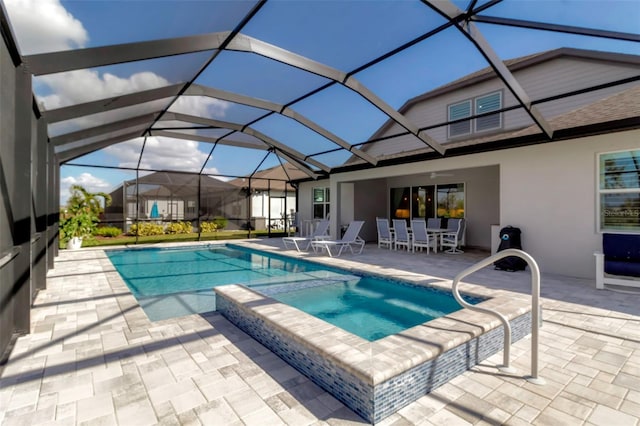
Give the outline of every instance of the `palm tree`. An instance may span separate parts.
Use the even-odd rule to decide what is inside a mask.
[[[73,238],[81,238],[91,235],[97,226],[99,220],[99,216],[105,208],[111,204],[111,199],[110,195],[102,192],[91,193],[83,187],[79,185],[73,185],[70,189],[71,195],[68,200],[66,208],[61,213],[61,238],[64,244]]]

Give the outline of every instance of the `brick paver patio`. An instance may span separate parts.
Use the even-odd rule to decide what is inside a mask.
[[[31,334],[19,338],[0,378],[0,423],[4,425],[112,424],[119,425],[173,424],[234,425],[268,425],[363,424],[364,420],[218,314],[197,315],[155,322],[149,321],[100,248],[61,252],[48,276],[47,289],[38,294],[33,305]],[[537,386],[524,380],[530,369],[530,337],[513,344],[511,351],[515,375],[502,374],[495,366],[503,362],[501,352],[381,422],[385,425],[463,425],[467,424],[556,425],[636,425],[640,423],[640,293],[595,289],[595,281],[549,275],[542,273],[543,321],[540,337],[540,373],[547,385]],[[345,255],[330,262],[350,265],[354,261],[394,277],[411,272],[447,280],[481,257],[476,253],[456,255],[392,252],[369,245],[360,256]],[[466,280],[489,287],[529,293],[530,277],[528,272],[508,273],[485,268]],[[279,240],[253,241],[270,249],[281,250]]]

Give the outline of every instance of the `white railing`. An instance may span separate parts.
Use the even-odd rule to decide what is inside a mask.
[[[470,304],[461,297],[458,290],[458,284],[465,277],[483,268],[492,264],[498,260],[510,256],[514,256],[519,257],[525,260],[531,269],[531,293],[532,299],[531,318],[531,331],[532,335],[531,344],[531,376],[526,379],[533,384],[545,384],[545,380],[538,376],[539,329],[541,325],[540,296],[540,273],[539,268],[535,260],[527,253],[521,250],[515,249],[506,249],[495,254],[483,260],[460,272],[453,280],[452,291],[455,298],[463,307],[495,316],[501,321],[504,327],[504,337],[503,366],[500,367],[501,370],[510,373],[516,371],[510,365],[511,328],[508,319],[498,312],[483,307]]]

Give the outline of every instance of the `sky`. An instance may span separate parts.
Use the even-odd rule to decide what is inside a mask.
[[[2,0],[23,55],[231,30],[253,5],[250,1],[191,0],[173,1],[131,0]],[[349,72],[443,23],[443,19],[416,0],[337,0],[333,1],[269,1],[241,32],[345,72]],[[409,99],[485,67],[486,61],[458,30],[449,29],[354,75],[358,80],[396,110]],[[36,77],[32,82],[40,108],[52,109],[126,93],[188,82],[208,59],[212,51]],[[284,104],[331,81],[256,55],[225,51],[197,78],[196,83]],[[506,0],[486,11],[488,15],[635,33],[640,33],[640,0]],[[148,137],[140,163],[141,168],[182,170],[215,174],[244,175],[251,173],[265,156],[263,151],[221,148],[209,159],[211,144],[160,137]],[[340,85],[335,84],[316,95],[294,104],[292,108],[352,144],[366,141],[388,118],[360,96]],[[477,24],[479,29],[501,58],[506,59],[564,46],[580,48],[640,54],[637,43]],[[333,143],[291,120],[275,114],[251,126],[307,155],[337,147]],[[247,124],[265,111],[205,97],[183,97],[171,107],[171,111]],[[134,178],[136,172],[98,168],[63,166],[61,173],[61,204],[65,203],[71,184],[79,184],[91,191],[111,192],[124,180]],[[142,138],[112,146],[74,161],[81,164],[98,164],[120,167],[137,167]],[[50,137],[101,123],[104,117],[88,116],[49,126]],[[170,99],[135,108],[110,113],[112,122],[166,106]],[[349,157],[348,152],[317,157],[336,167]],[[269,155],[261,168],[279,164],[274,155]],[[468,0],[453,0],[458,7],[466,7]]]

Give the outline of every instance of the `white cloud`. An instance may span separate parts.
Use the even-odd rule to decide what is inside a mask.
[[[77,176],[69,176],[61,179],[60,184],[60,205],[62,206],[66,204],[70,194],[69,190],[72,185],[80,185],[90,192],[104,192],[109,193],[113,186],[112,184],[105,180],[94,176],[86,172],[84,172]]]
[[[182,96],[171,106],[170,111],[191,115],[216,118],[222,118],[224,117],[229,106],[228,102],[218,99],[201,96]]]
[[[59,0],[4,0],[22,52],[26,54],[72,49],[86,46],[89,36],[82,23],[67,11]],[[101,73],[97,70],[85,69],[37,77],[34,86],[39,92],[48,94],[38,96],[38,102],[47,110],[170,85],[171,81],[151,71],[138,72],[127,77],[122,77],[109,73]],[[147,138],[142,167],[169,170],[199,171],[206,160],[208,153],[198,151],[198,142],[177,140],[160,137]],[[167,100],[158,100],[146,108],[128,107],[95,116],[88,116],[75,120],[53,124],[49,129],[51,136],[121,120],[163,108],[167,105]],[[222,118],[230,105],[227,101],[200,96],[183,96],[172,105],[172,109],[188,115]],[[122,167],[136,167],[140,150],[141,138],[106,148],[106,152],[116,157]],[[109,183],[84,172],[81,176],[65,178],[61,183],[61,197],[68,197],[68,188],[76,182],[91,190],[104,190],[110,187]],[[218,173],[215,168],[208,168],[205,173]]]
[[[4,0],[22,55],[63,50],[84,47],[89,39],[88,34],[82,23],[71,15],[61,4],[59,0]]]
[[[130,141],[120,143],[104,148],[104,152],[116,158],[119,167],[133,168],[137,167],[143,140],[143,138],[137,138]]]
[[[38,82],[46,84],[53,94],[38,97],[39,102],[47,109],[53,109],[94,100],[107,98],[123,94],[166,86],[170,84],[166,79],[152,72],[146,71],[133,74],[127,78],[122,78],[109,73],[99,74],[96,70],[83,69],[74,71],[43,76],[38,78]]]
[[[198,142],[162,137],[148,137],[145,145],[144,152],[140,166],[142,168],[158,170],[170,170],[199,172],[208,156],[208,152],[203,152],[198,149]],[[114,156],[119,162],[119,167],[137,167],[138,160],[141,148],[142,138],[114,145],[104,149],[105,153]],[[207,168],[202,172],[213,174],[219,173],[216,168]]]

